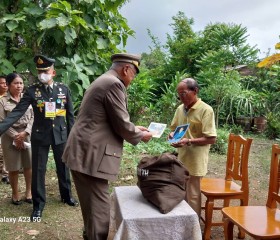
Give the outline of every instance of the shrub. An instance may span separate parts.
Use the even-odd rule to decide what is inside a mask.
[[[217,136],[216,143],[212,145],[211,146],[210,151],[214,153],[222,154],[226,154],[227,150],[228,141],[229,131],[226,129],[217,129]]]
[[[267,115],[267,127],[265,131],[265,135],[269,138],[271,139],[280,138],[280,121],[279,123],[280,114],[278,113],[274,113],[272,112]]]

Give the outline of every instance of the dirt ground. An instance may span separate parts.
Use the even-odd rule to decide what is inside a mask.
[[[17,206],[11,204],[11,191],[10,186],[2,183],[0,185],[0,220],[4,218],[16,218],[16,223],[0,221],[0,236],[0,240],[25,240],[29,239],[50,240],[73,240],[82,239],[82,233],[83,223],[80,208],[76,208],[70,207],[61,203],[58,192],[57,179],[53,168],[47,171],[46,184],[47,198],[47,202],[41,223],[31,223],[28,219],[32,210],[32,205],[27,203]],[[256,138],[255,135],[251,149],[249,162],[250,196],[249,205],[264,205],[266,201],[268,186],[269,168],[271,148],[272,144],[278,142],[266,140],[262,138]],[[224,177],[225,171],[225,156],[211,154],[209,164],[209,172],[207,176],[216,177]],[[119,180],[112,184],[111,189],[115,186],[124,185],[135,185],[136,181],[136,177],[133,170],[120,172]],[[224,239],[223,229],[219,227],[213,228],[211,238],[217,240]],[[24,195],[24,187],[22,174],[20,177],[20,189]],[[204,225],[201,222],[201,228],[203,232]],[[73,193],[76,198],[75,190],[73,187]],[[245,239],[252,239],[247,236]],[[216,214],[215,217],[221,217]],[[110,239],[113,239],[111,234]]]

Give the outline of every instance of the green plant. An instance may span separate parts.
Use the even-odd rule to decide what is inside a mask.
[[[159,100],[157,101],[156,106],[157,111],[160,115],[160,117],[159,121],[163,122],[164,123],[170,123],[174,114],[176,109],[180,103],[177,98],[177,93],[176,89],[179,82],[186,77],[186,74],[177,72],[175,76],[173,77],[171,82],[168,86],[165,82],[163,87],[162,88],[163,93]]]
[[[228,140],[229,132],[227,129],[223,128],[219,128],[218,130],[217,128],[217,138],[215,144],[211,145],[210,151],[214,153],[223,154],[225,154],[227,151]]]
[[[95,78],[103,73],[107,68],[109,63],[109,59],[112,53],[122,51],[118,49],[125,46],[128,37],[134,33],[129,27],[125,18],[120,15],[119,8],[128,1],[126,0],[84,0],[74,1],[56,0],[22,1],[16,0],[12,1],[4,0],[0,2],[0,74],[7,74],[14,71],[21,73],[28,73],[29,82],[32,82],[37,74],[36,67],[33,61],[34,55],[40,53],[56,59],[56,63],[57,81],[68,84],[72,92],[73,101],[78,102],[82,99],[84,92]],[[75,104],[76,110],[79,105]]]
[[[144,117],[148,115],[147,112],[150,106],[150,104],[153,100],[155,95],[154,96],[153,89],[154,91],[154,86],[151,79],[150,79],[147,71],[141,71],[137,77],[132,82],[128,89],[128,107],[132,123],[133,122],[137,122],[140,118],[143,122]]]
[[[241,116],[253,117],[253,108],[255,101],[256,92],[252,90],[246,89],[247,90],[243,90],[235,97],[236,111],[236,117]]]
[[[273,139],[280,138],[280,121],[279,123],[280,116],[279,112],[269,112],[271,113],[267,114],[267,127],[265,131],[265,134],[268,138]]]
[[[254,116],[257,117],[262,116],[266,116],[268,109],[268,97],[269,93],[263,92],[257,92],[254,98],[253,107]]]
[[[240,125],[232,124],[225,124],[224,126],[223,124],[223,128],[229,132],[230,133],[239,134],[243,135],[241,134],[244,134],[244,130],[243,129]]]

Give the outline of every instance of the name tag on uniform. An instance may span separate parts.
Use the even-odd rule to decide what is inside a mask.
[[[66,109],[56,109],[56,116],[61,116],[66,117]]]
[[[56,103],[54,102],[45,102],[45,117],[48,118],[52,118],[56,117]]]

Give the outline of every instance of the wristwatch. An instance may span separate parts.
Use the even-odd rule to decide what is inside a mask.
[[[191,146],[192,144],[190,139],[188,139],[187,146]]]

